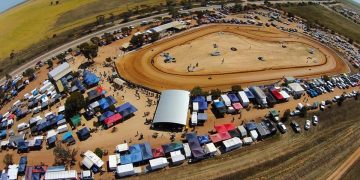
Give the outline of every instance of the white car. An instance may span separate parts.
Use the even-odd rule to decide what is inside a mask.
[[[312,121],[313,125],[317,126],[315,125],[317,125],[319,120],[317,116],[315,114],[312,118]]]
[[[306,120],[305,125],[304,123],[304,128],[305,130],[309,130],[311,126],[311,121],[310,120]]]

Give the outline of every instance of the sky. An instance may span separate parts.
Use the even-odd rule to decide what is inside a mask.
[[[20,3],[26,1],[24,0],[0,0],[0,13]]]

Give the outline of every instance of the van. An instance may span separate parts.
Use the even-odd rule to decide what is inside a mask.
[[[29,124],[25,123],[20,123],[19,125],[18,123],[17,129],[18,127],[18,132],[22,131],[30,127]]]

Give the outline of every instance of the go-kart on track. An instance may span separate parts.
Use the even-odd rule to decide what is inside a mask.
[[[337,74],[350,71],[344,61],[332,50],[316,41],[298,33],[289,34],[273,28],[268,28],[252,26],[241,26],[216,24],[218,25],[209,25],[192,29],[149,45],[128,54],[118,61],[116,65],[121,77],[131,82],[147,87],[158,90],[171,89],[191,89],[195,86],[199,86],[205,89],[217,88],[226,89],[235,84],[257,84],[276,81],[285,76],[308,77],[313,77],[325,74]],[[177,62],[165,63],[163,53],[169,53]],[[211,56],[210,54],[215,51],[220,51],[220,56]],[[229,50],[232,47],[236,47],[236,51]],[[309,53],[312,49],[315,53]],[[264,57],[260,61],[258,57]],[[191,64],[190,73],[188,69]],[[214,48],[214,44],[219,47]]]

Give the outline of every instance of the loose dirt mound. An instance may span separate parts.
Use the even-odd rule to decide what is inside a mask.
[[[262,28],[251,26],[213,25],[210,25],[199,28],[190,30],[167,39],[154,43],[139,50],[128,54],[122,59],[117,62],[117,67],[119,72],[122,77],[132,82],[148,87],[159,90],[170,89],[190,89],[197,85],[206,89],[215,88],[227,89],[234,84],[248,84],[261,83],[280,80],[283,76],[307,77],[318,76],[324,74],[333,74],[348,71],[346,64],[330,49],[311,39],[300,34],[288,34],[272,28]],[[165,52],[176,58],[176,62],[168,63],[164,63],[164,57],[160,56]],[[220,56],[210,56],[211,50],[220,51]],[[229,49],[234,46],[239,50],[234,52]],[[262,61],[257,60],[258,56],[263,55],[264,56]],[[313,54],[309,53],[310,49],[314,50]],[[219,47],[214,49],[214,43]],[[286,44],[286,48],[282,47],[282,44]]]

